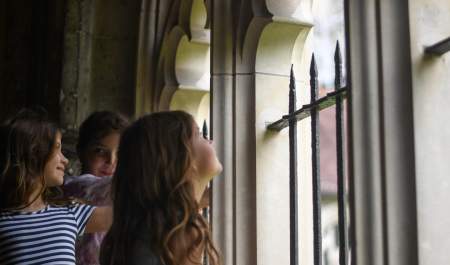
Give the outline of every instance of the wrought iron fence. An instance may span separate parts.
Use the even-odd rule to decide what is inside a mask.
[[[206,219],[211,226],[212,223],[210,217],[210,213],[211,197],[209,199],[209,206],[202,209],[202,216]],[[206,119],[204,120],[202,128],[202,135],[204,139],[209,139],[209,132]],[[206,249],[205,252],[203,256],[203,265],[207,265],[209,264],[206,253]],[[210,190],[212,186],[212,180],[208,185],[208,192],[210,193],[209,196],[211,196],[211,190]]]
[[[209,132],[206,119],[204,122],[202,128],[202,134],[203,138],[209,140]],[[210,223],[210,217],[209,206],[207,207],[202,209],[202,214],[205,219]],[[209,189],[211,188],[212,180],[208,185],[208,192],[210,193],[211,191]],[[209,194],[209,195],[210,196],[212,194]],[[210,202],[209,205],[211,204]]]
[[[289,153],[290,215],[290,257],[291,265],[299,265],[298,216],[298,196],[297,147],[297,122],[309,117],[311,118],[311,141],[312,155],[311,159],[312,167],[313,221],[314,265],[322,265],[321,207],[320,165],[319,128],[319,114],[321,110],[334,106],[336,107],[336,114],[335,118],[336,124],[337,176],[338,225],[339,229],[339,265],[348,265],[348,252],[349,248],[346,212],[346,188],[344,154],[344,120],[343,101],[347,94],[347,88],[342,86],[342,58],[340,50],[339,42],[337,42],[334,58],[335,64],[335,87],[334,91],[321,98],[318,97],[318,73],[314,55],[313,53],[310,66],[310,103],[303,105],[300,109],[296,110],[296,86],[293,68],[291,66],[289,92],[289,113],[285,115],[279,120],[268,125],[267,128],[270,130],[280,131],[288,126],[289,130]]]

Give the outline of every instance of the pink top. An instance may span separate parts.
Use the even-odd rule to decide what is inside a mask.
[[[64,194],[84,201],[84,203],[97,206],[111,205],[110,190],[112,177],[98,177],[88,174],[78,176],[66,176],[63,187]],[[102,241],[106,233],[93,233],[89,234],[85,234],[77,240],[76,247],[76,264],[83,265],[99,265],[99,254]]]

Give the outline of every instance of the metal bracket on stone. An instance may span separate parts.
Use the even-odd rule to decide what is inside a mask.
[[[425,48],[425,52],[429,54],[442,55],[445,53],[450,51],[450,37],[447,38],[437,43],[432,45]]]

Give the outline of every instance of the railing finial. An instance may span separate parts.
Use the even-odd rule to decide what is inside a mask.
[[[208,131],[207,122],[205,118],[203,125],[202,130],[203,137],[206,139],[208,139]]]
[[[311,87],[310,93],[311,103],[313,103],[317,100],[318,96],[318,74],[317,65],[315,59],[314,52],[312,55],[310,69],[310,89]]]
[[[342,57],[340,49],[339,41],[337,41],[336,43],[335,56],[334,54],[335,70],[335,91],[339,90],[341,88],[342,84]]]
[[[294,70],[294,66],[295,65],[291,64],[290,75],[290,80],[292,83],[292,80],[295,80]]]
[[[293,113],[296,109],[296,83],[293,67],[294,69],[293,63],[291,66],[290,75],[289,94],[289,113]]]

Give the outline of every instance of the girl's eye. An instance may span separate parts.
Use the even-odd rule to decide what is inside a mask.
[[[96,154],[105,154],[107,151],[105,149],[101,148],[95,148],[94,151]]]

